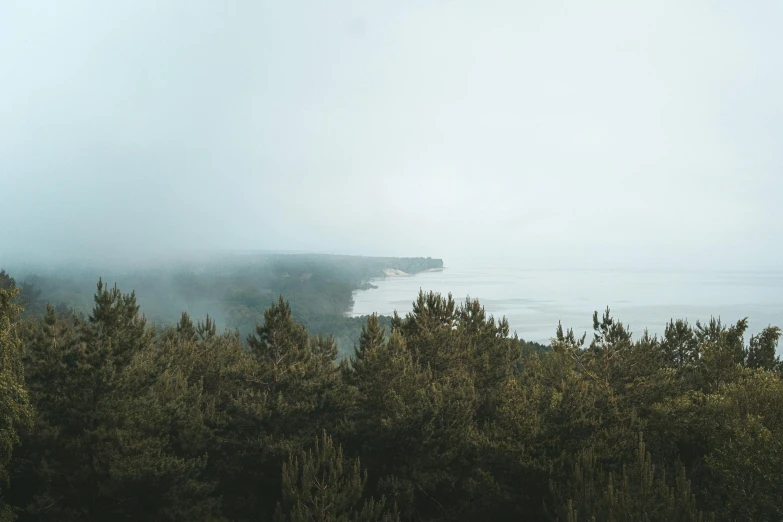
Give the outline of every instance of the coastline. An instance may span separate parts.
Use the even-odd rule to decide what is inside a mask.
[[[374,282],[391,278],[410,277],[421,273],[436,272],[441,272],[445,270],[445,267],[441,266],[439,267],[433,267],[415,271],[410,273],[405,272],[399,269],[390,268],[386,268],[382,270],[383,275],[372,277],[367,280],[362,282],[359,287],[352,290],[351,295],[351,305],[343,314],[344,317],[356,317],[353,315],[354,301],[353,296],[355,296],[362,291],[377,289],[378,287]]]

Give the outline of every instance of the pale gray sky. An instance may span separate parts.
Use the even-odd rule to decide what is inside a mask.
[[[156,252],[187,249],[298,249],[363,254],[455,256],[482,254],[531,264],[779,267],[783,220],[783,1],[456,1],[336,1],[0,0],[0,220],[3,225],[0,259]]]

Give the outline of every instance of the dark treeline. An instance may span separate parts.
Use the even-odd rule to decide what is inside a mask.
[[[385,269],[395,269],[411,274],[443,266],[442,259],[370,257],[304,254],[251,254],[212,256],[179,260],[141,268],[63,267],[16,270],[24,276],[19,278],[20,298],[25,317],[44,317],[47,302],[54,304],[62,314],[71,309],[87,317],[92,307],[92,295],[97,274],[107,275],[122,288],[133,288],[139,296],[139,303],[149,323],[161,327],[176,325],[183,310],[188,310],[193,316],[205,317],[208,313],[220,331],[226,328],[238,330],[243,338],[255,331],[256,325],[263,322],[264,312],[281,294],[289,301],[295,319],[306,326],[311,334],[333,335],[343,357],[349,355],[358,339],[366,318],[345,317],[353,303],[352,295],[355,290],[370,287],[372,278],[383,276]],[[10,280],[9,274],[0,274],[0,286]],[[382,323],[388,327],[391,317],[381,317]]]
[[[194,320],[184,312],[175,325],[154,329],[144,321],[134,296],[99,282],[92,310],[84,318],[46,307],[42,318],[22,319],[18,288],[0,288],[0,477],[3,481],[1,519],[27,521],[454,521],[781,521],[783,514],[783,385],[776,351],[780,330],[771,327],[745,341],[746,322],[695,324],[673,320],[661,339],[643,335],[637,339],[607,312],[594,317],[594,336],[589,341],[559,327],[550,349],[540,350],[509,335],[508,322],[489,318],[476,300],[457,305],[451,297],[421,293],[406,316],[393,316],[386,330],[374,316],[366,320],[352,358],[338,362],[334,338],[309,334],[283,298],[264,312],[263,320],[245,340],[235,330],[219,333],[212,319]]]

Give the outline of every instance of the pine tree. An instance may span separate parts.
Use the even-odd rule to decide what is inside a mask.
[[[696,500],[683,467],[679,468],[673,484],[666,479],[666,474],[654,465],[641,435],[639,435],[635,458],[629,465],[624,465],[619,472],[603,470],[596,455],[590,448],[580,451],[572,465],[570,477],[565,487],[557,485],[553,480],[550,484],[555,502],[560,505],[556,511],[560,520],[571,522],[587,521],[598,522],[698,522],[705,518],[696,506]]]
[[[189,315],[186,311],[183,311],[180,320],[177,324],[176,329],[177,336],[181,339],[185,341],[191,341],[196,339],[196,330],[194,325]]]
[[[19,432],[29,426],[32,419],[32,412],[25,383],[22,357],[23,353],[23,346],[17,332],[21,309],[13,302],[19,290],[10,285],[7,289],[0,286],[0,521],[9,521],[14,519],[14,513],[5,502],[3,494],[9,483],[9,467],[14,449],[20,441]]]
[[[698,340],[688,322],[683,320],[671,321],[666,326],[661,345],[662,350],[666,361],[675,367],[679,368],[683,368],[694,365],[698,362],[700,357]]]
[[[594,337],[583,359],[585,363],[585,371],[610,393],[617,391],[622,384],[623,374],[623,361],[628,358],[633,345],[631,332],[627,330],[623,324],[612,317],[608,307],[599,322],[598,312],[594,312],[593,319]]]
[[[29,514],[40,520],[101,520],[138,517],[153,521],[212,519],[218,505],[210,494],[211,486],[200,477],[205,464],[201,392],[201,384],[188,383],[181,371],[165,369],[152,343],[153,333],[145,327],[133,294],[124,295],[116,288],[108,290],[99,282],[95,299],[96,305],[88,321],[58,319],[51,306],[28,351],[27,366],[33,399],[38,415],[34,432],[25,445],[27,465],[19,468],[34,491],[23,504]]]
[[[312,433],[323,420],[323,416],[330,407],[330,402],[336,399],[334,392],[338,387],[340,374],[335,364],[337,350],[333,338],[318,336],[309,339],[306,328],[294,320],[290,306],[281,296],[278,304],[266,310],[264,324],[257,327],[257,335],[248,337],[248,343],[251,353],[258,362],[264,390],[268,393],[273,416],[280,416],[287,423],[274,428],[281,433]]]
[[[247,338],[250,352],[258,364],[257,386],[266,396],[266,411],[262,423],[257,427],[263,435],[259,440],[260,447],[254,465],[260,470],[256,487],[266,491],[279,491],[279,465],[287,455],[298,452],[320,431],[327,428],[331,429],[342,418],[344,407],[339,369],[335,364],[337,349],[334,340],[330,337],[318,336],[309,338],[306,328],[294,320],[290,305],[281,296],[278,303],[264,312],[264,324],[257,327],[256,334]],[[274,500],[266,496],[262,503],[269,507],[270,513],[274,508]]]
[[[695,334],[700,346],[700,368],[704,381],[705,391],[715,391],[737,377],[740,367],[745,361],[746,351],[745,353],[744,334],[748,328],[747,318],[740,320],[736,324],[726,327],[720,321],[713,318],[705,326],[697,321]]]
[[[76,319],[64,320],[56,315],[55,308],[48,304],[45,315],[35,330],[29,331],[26,340],[25,369],[31,402],[36,410],[34,425],[26,435],[14,464],[17,479],[12,486],[12,494],[15,505],[32,513],[36,511],[36,505],[57,507],[49,492],[52,480],[56,481],[59,474],[58,468],[66,458],[75,463],[79,457],[78,452],[61,452],[55,437],[67,438],[70,434],[68,422],[74,420],[73,404],[83,401],[84,397],[75,393],[68,382],[79,378],[76,363],[79,359],[80,344],[73,326]]]
[[[359,460],[347,461],[343,456],[342,447],[335,445],[332,439],[324,432],[320,440],[316,439],[314,450],[301,453],[299,457],[291,456],[283,466],[282,479],[283,502],[277,506],[275,522],[393,522],[399,520],[394,509],[389,510],[383,497],[378,501],[371,499],[364,500],[364,491],[367,480],[367,472],[362,470]]]
[[[9,291],[17,287],[15,278],[14,278],[4,269],[0,269],[0,290]],[[19,295],[17,294],[13,296],[15,298]]]
[[[780,328],[771,326],[766,328],[758,336],[751,336],[747,354],[747,365],[752,368],[761,368],[771,371],[781,371],[781,363],[776,354],[778,344],[781,334]]]
[[[407,313],[401,325],[400,330],[418,362],[422,366],[429,367],[437,377],[458,366],[453,359],[467,359],[468,355],[464,350],[458,350],[450,343],[453,339],[453,330],[457,327],[458,321],[456,304],[450,293],[446,298],[434,292],[425,293],[420,291],[416,301],[414,301],[412,313]]]
[[[735,381],[723,386],[719,392],[708,395],[697,417],[698,423],[704,425],[705,453],[701,468],[700,498],[707,499],[721,520],[779,521],[783,515],[783,384],[778,374],[766,370],[745,368]]]
[[[305,327],[295,322],[291,310],[290,304],[280,296],[278,304],[267,309],[264,313],[264,324],[256,327],[256,335],[248,336],[247,343],[252,353],[269,377],[269,389],[276,390],[290,371],[294,371],[307,365],[312,355],[309,349],[309,339]]]
[[[365,352],[373,350],[385,342],[386,335],[385,330],[380,325],[377,314],[374,313],[368,317],[366,324],[362,328],[359,343],[355,349],[353,365],[360,364]]]
[[[238,332],[217,333],[212,320],[197,321],[195,326],[187,314],[183,314],[174,336],[163,335],[158,341],[159,365],[171,374],[179,374],[186,379],[194,401],[198,401],[198,410],[192,417],[202,420],[201,432],[194,426],[181,432],[189,434],[184,449],[207,457],[201,477],[202,481],[215,486],[208,494],[221,500],[221,514],[229,520],[262,519],[269,516],[276,499],[260,498],[258,492],[267,470],[259,464],[265,462],[263,453],[266,449],[264,423],[268,413],[266,392],[262,388],[262,378],[258,363],[242,343]]]

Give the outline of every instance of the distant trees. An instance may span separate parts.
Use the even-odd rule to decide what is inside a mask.
[[[14,299],[16,303],[21,309],[25,316],[31,317],[41,315],[45,309],[41,297],[42,291],[36,288],[32,282],[25,281],[18,285],[15,279],[8,274],[5,270],[0,270],[0,289],[9,290],[17,288],[18,292]]]
[[[183,308],[200,317],[209,312],[220,329],[227,328],[239,330],[243,338],[255,332],[256,325],[262,323],[265,310],[276,302],[278,295],[285,295],[295,319],[313,334],[332,335],[340,351],[340,358],[349,356],[366,318],[345,317],[353,303],[353,292],[367,285],[370,279],[383,276],[384,269],[391,268],[413,273],[443,266],[443,260],[427,258],[379,258],[352,256],[308,255],[259,255],[228,257],[197,265],[186,263],[165,266],[155,270],[113,272],[113,281],[121,281],[121,286],[134,289],[141,295],[144,310],[149,323],[159,328],[176,325]],[[11,284],[21,288],[17,303],[23,306],[25,317],[44,317],[47,300],[56,306],[59,315],[71,315],[72,310],[87,316],[92,307],[90,296],[94,283],[93,275],[77,269],[68,271],[28,275],[20,285],[5,272],[0,272],[0,286]],[[381,317],[381,321],[386,327],[390,322],[390,317]]]
[[[477,300],[456,303],[452,297],[420,292],[409,313],[386,320],[373,315],[364,321],[352,358],[339,362],[334,338],[311,334],[296,320],[292,304],[281,298],[264,311],[263,320],[244,341],[235,331],[220,332],[211,316],[196,321],[184,312],[173,325],[153,329],[142,315],[135,296],[99,281],[89,317],[59,313],[50,305],[42,318],[21,319],[16,284],[0,289],[0,465],[3,508],[0,520],[41,521],[57,520],[248,521],[253,520],[345,522],[442,521],[697,521],[780,521],[783,514],[783,381],[777,351],[780,331],[772,326],[745,342],[746,322],[695,324],[672,320],[661,339],[644,334],[636,339],[608,310],[594,316],[594,334],[589,341],[559,327],[549,349],[510,337],[508,323],[488,316]]]

